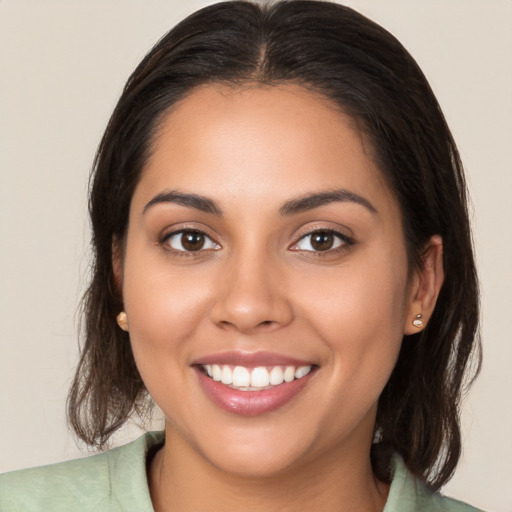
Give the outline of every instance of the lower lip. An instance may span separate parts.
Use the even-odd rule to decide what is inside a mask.
[[[196,367],[196,371],[203,389],[210,399],[218,406],[225,411],[245,416],[255,416],[276,410],[289,402],[302,391],[315,371],[313,370],[305,376],[296,380],[259,391],[241,391],[230,388],[220,382],[215,381],[203,373],[200,369]]]

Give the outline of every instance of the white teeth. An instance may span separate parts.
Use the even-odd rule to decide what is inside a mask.
[[[252,371],[251,376],[251,387],[267,387],[269,384],[269,374],[268,370],[264,367],[257,367]]]
[[[245,390],[267,388],[265,387],[279,385],[285,382],[289,383],[295,379],[299,379],[309,374],[312,369],[310,365],[297,367],[291,366],[282,367],[280,366],[273,366],[270,371],[265,367],[257,367],[251,370],[242,366],[220,365],[215,364],[211,365],[203,365],[205,372],[209,376],[215,381],[238,388]]]
[[[244,367],[240,366],[236,366],[233,371],[232,380],[233,385],[237,387],[246,387],[250,386],[251,376],[248,370]]]
[[[221,379],[222,370],[221,369],[219,365],[214,364],[212,367],[213,380],[216,381],[220,381]]]
[[[283,378],[284,376],[284,381],[288,383],[289,382],[293,381],[295,377],[295,367],[291,366],[287,366],[284,372]]]
[[[295,378],[299,379],[303,377],[308,374],[311,370],[312,367],[310,366],[300,366],[295,372]]]
[[[281,367],[277,366],[271,370],[269,377],[269,383],[272,385],[277,385],[282,384],[284,379],[283,375],[283,371]]]
[[[226,365],[225,364],[222,368],[221,377],[220,381],[224,384],[229,385],[233,383],[233,378],[232,371],[230,367]]]

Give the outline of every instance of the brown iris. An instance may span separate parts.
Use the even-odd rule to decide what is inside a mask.
[[[325,251],[331,249],[334,243],[334,235],[330,232],[324,231],[322,232],[317,232],[310,235],[311,237],[310,241],[311,245],[315,250],[320,251]]]
[[[188,251],[197,251],[203,248],[205,241],[205,235],[199,232],[188,231],[182,233],[181,239],[181,243],[184,249]]]

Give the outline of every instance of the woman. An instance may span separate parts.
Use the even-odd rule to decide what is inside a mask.
[[[457,405],[477,343],[478,292],[466,205],[464,178],[457,150],[433,94],[415,62],[388,32],[348,8],[321,2],[295,1],[263,6],[242,2],[219,3],[187,18],[160,41],[133,73],[113,114],[97,154],[90,203],[96,260],[85,303],[86,338],[81,360],[69,398],[69,418],[80,439],[100,449],[133,412],[145,415],[154,399],[166,416],[165,434],[149,434],[130,445],[85,460],[5,475],[0,482],[0,510],[60,510],[273,510],[475,510],[434,493],[451,477],[461,452]]]

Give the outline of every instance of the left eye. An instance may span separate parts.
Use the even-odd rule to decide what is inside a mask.
[[[220,246],[204,233],[199,231],[187,230],[183,230],[169,235],[165,242],[173,249],[177,251],[188,252],[196,252],[201,250],[216,249],[220,248]]]
[[[337,248],[348,242],[341,236],[332,231],[323,230],[325,231],[316,231],[302,237],[293,247],[294,250],[323,252]]]

